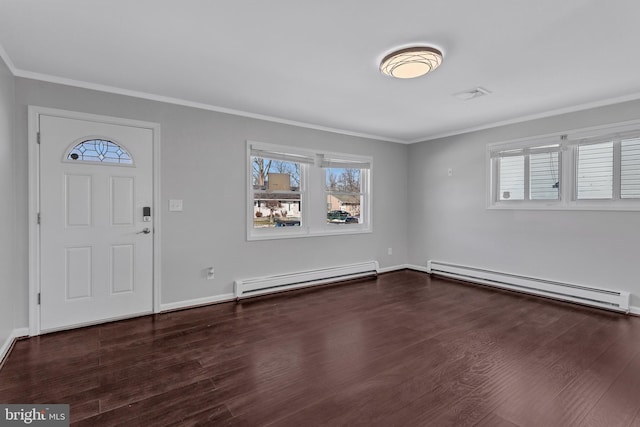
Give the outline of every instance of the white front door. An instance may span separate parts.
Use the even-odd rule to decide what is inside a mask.
[[[39,174],[40,182],[40,330],[45,332],[149,313],[153,311],[153,212],[148,212],[153,205],[153,133],[151,129],[50,116],[41,114],[39,118],[40,142]]]

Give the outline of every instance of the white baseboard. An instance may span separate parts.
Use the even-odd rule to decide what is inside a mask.
[[[29,334],[29,328],[27,327],[23,327],[25,328],[18,328],[14,330],[14,334],[15,338],[20,338],[27,337],[31,334]]]
[[[630,314],[632,314],[640,316],[640,307],[634,306],[630,306],[629,309]]]
[[[29,335],[29,328],[17,328],[19,329],[14,329],[11,333],[7,338],[0,348],[0,365],[5,358],[8,354],[14,342],[17,338],[21,338]]]
[[[409,264],[405,267],[412,270],[423,272],[426,273],[430,273],[430,272],[427,267],[416,265]]]
[[[410,265],[406,264],[402,264],[400,265],[380,268],[376,271],[380,274],[396,271],[403,270],[410,268]]]
[[[195,307],[199,306],[212,304],[232,301],[236,299],[235,294],[231,293],[195,299],[163,304],[160,305],[160,311],[163,312]]]

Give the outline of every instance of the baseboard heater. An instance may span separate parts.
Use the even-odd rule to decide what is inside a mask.
[[[589,287],[518,275],[494,271],[481,268],[472,267],[437,261],[429,260],[427,266],[427,272],[433,274],[456,279],[538,295],[628,313],[630,309],[630,293],[628,292]]]
[[[238,299],[307,287],[341,281],[377,275],[379,267],[377,261],[369,261],[360,263],[328,268],[299,272],[268,276],[234,281],[234,287],[235,297]]]

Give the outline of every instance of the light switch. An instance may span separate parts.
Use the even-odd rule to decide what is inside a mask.
[[[170,199],[169,202],[169,211],[173,212],[182,211],[183,211],[183,201],[180,199]]]

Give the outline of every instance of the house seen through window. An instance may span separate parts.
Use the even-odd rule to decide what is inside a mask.
[[[371,158],[337,153],[327,153],[262,143],[247,142],[249,179],[247,236],[248,240],[299,237],[317,235],[362,233],[371,231],[370,198],[370,182]]]
[[[325,188],[327,207],[327,223],[332,225],[353,224],[358,224],[362,217],[361,204],[363,195],[361,192],[361,169],[351,168],[333,168],[325,168]]]
[[[301,186],[302,182],[301,163],[264,157],[252,157],[254,218],[253,223],[253,228],[266,228],[290,226],[300,226],[302,209],[301,197]]]

